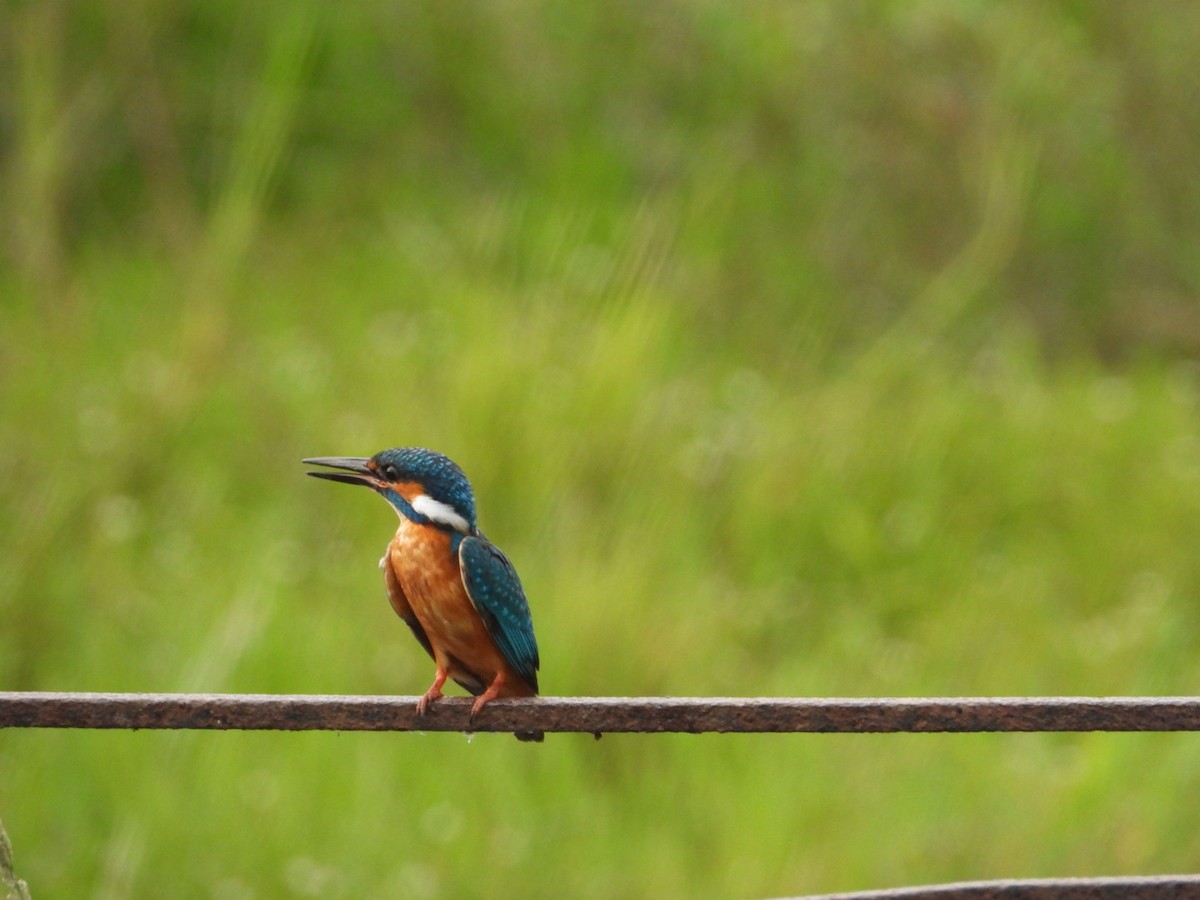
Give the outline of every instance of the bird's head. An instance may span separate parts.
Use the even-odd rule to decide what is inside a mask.
[[[307,458],[304,463],[326,467],[337,471],[308,471],[311,476],[344,483],[368,486],[384,497],[400,514],[417,523],[432,524],[466,534],[474,533],[476,529],[476,513],[473,493],[470,483],[459,466],[443,454],[421,448],[395,448],[382,451],[369,458],[333,457]]]

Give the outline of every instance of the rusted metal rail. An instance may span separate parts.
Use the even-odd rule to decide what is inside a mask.
[[[1010,880],[969,882],[883,890],[806,896],[795,900],[1182,900],[1200,897],[1200,875],[1170,875],[1164,876]]]
[[[1200,697],[1100,697],[873,699],[706,698],[546,698],[492,701],[472,723],[469,719],[470,698],[445,698],[423,717],[415,712],[416,697],[408,696],[0,692],[0,728],[199,729],[379,731],[579,732],[591,734],[641,732],[715,733],[1080,732],[1200,731]]]

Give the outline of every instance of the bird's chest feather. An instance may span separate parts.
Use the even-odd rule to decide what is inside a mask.
[[[482,627],[482,623],[468,597],[462,582],[457,554],[451,548],[451,535],[441,529],[404,520],[388,548],[388,561],[413,611],[435,644],[455,643],[473,637]]]

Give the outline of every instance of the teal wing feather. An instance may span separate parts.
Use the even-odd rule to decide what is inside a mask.
[[[458,549],[460,569],[467,594],[496,644],[506,659],[536,693],[538,688],[537,677],[540,662],[530,609],[519,578],[513,566],[501,551],[480,535],[463,537]]]

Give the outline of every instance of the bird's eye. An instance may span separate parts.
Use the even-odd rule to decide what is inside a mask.
[[[383,474],[388,481],[395,481],[399,480],[399,472],[397,468],[394,464],[386,464],[382,470]]]

